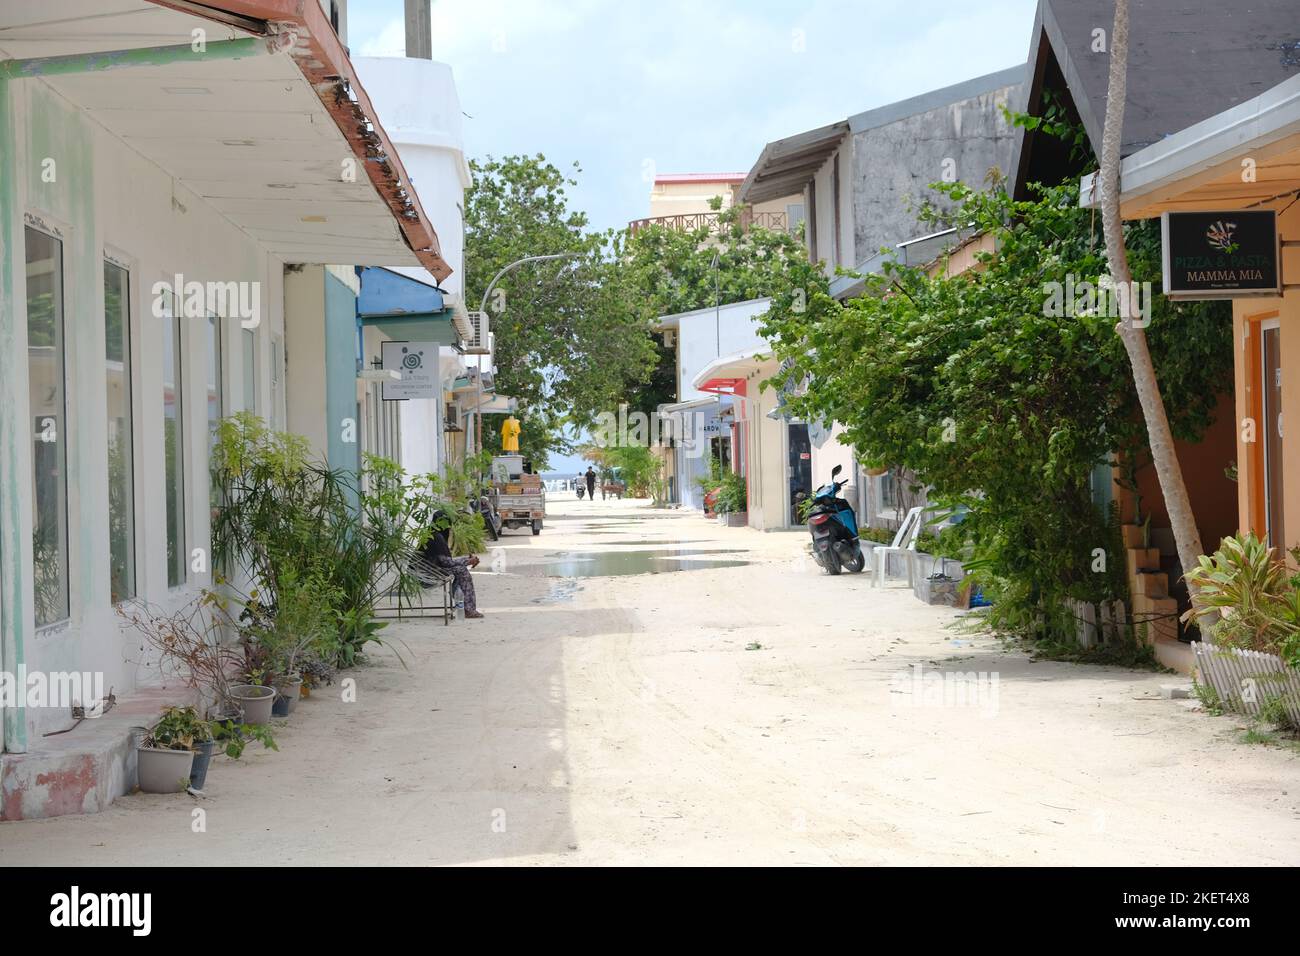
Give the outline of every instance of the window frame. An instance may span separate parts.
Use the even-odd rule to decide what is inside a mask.
[[[166,584],[168,591],[176,591],[189,585],[189,543],[190,525],[189,514],[190,476],[192,469],[188,467],[188,446],[190,431],[185,420],[189,412],[189,404],[186,400],[185,390],[189,385],[189,364],[186,360],[188,343],[183,300],[172,286],[172,276],[165,276],[163,281],[167,288],[164,294],[168,297],[168,306],[162,321],[172,323],[173,334],[174,390],[178,431],[175,459],[180,470],[177,494],[177,510],[179,522],[177,552],[180,571],[179,580],[173,582],[171,562],[166,565]],[[163,423],[162,436],[162,467],[164,496],[170,490],[171,478],[167,473],[166,396],[166,350],[164,346],[159,369],[159,381]],[[167,516],[164,512],[163,527],[163,552],[165,561],[170,528]]]
[[[26,273],[28,228],[59,244],[60,361],[61,417],[58,427],[61,431],[63,458],[61,463],[63,508],[63,560],[64,612],[61,617],[42,622],[37,619],[34,566],[32,577],[32,600],[33,622],[37,632],[56,631],[69,626],[78,608],[74,606],[74,570],[71,555],[74,517],[80,504],[74,483],[68,480],[73,429],[69,417],[69,407],[75,407],[76,397],[68,371],[70,364],[75,364],[76,351],[70,348],[71,340],[68,335],[68,314],[76,306],[72,298],[67,265],[67,250],[74,237],[69,225],[43,212],[27,209],[23,216],[23,326],[27,352],[27,429],[31,428],[35,418],[31,404],[29,288]],[[31,518],[29,532],[33,540],[33,567],[35,563],[34,542],[37,520],[35,442],[33,432],[31,448]]]
[[[143,392],[141,376],[141,351],[142,311],[138,306],[141,294],[141,288],[138,260],[107,242],[101,251],[101,281],[103,281],[103,267],[111,265],[126,272],[127,292],[125,303],[124,327],[126,331],[128,372],[126,379],[129,395],[127,409],[130,416],[131,514],[131,560],[133,579],[133,594],[117,602],[112,602],[111,577],[109,589],[110,602],[116,606],[139,596],[146,577],[142,574],[141,547],[142,481],[144,455],[138,427],[143,417]],[[102,289],[105,314],[107,310],[107,285]],[[111,537],[110,533],[110,563],[111,559]]]

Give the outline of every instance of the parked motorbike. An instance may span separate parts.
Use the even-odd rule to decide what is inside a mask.
[[[480,495],[477,500],[472,500],[470,504],[471,509],[483,517],[485,529],[493,542],[499,540],[502,526],[502,521],[490,498],[486,495]]]
[[[843,466],[836,465],[831,474],[831,481],[816,491],[806,514],[806,519],[812,538],[812,556],[830,575],[838,575],[844,567],[856,574],[865,568],[865,557],[858,534],[855,512],[850,504],[838,496],[841,489],[848,481],[835,481]]]

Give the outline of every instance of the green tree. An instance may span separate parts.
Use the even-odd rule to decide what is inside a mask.
[[[979,192],[959,183],[935,186],[955,206],[954,221],[972,224],[993,241],[975,268],[953,277],[891,263],[880,276],[867,276],[867,293],[842,305],[826,294],[814,294],[800,313],[780,296],[766,319],[764,333],[810,384],[805,395],[791,399],[796,413],[845,424],[848,439],[869,465],[905,467],[931,488],[931,501],[966,511],[964,527],[974,548],[974,563],[999,592],[998,620],[1010,627],[1073,633],[1062,599],[1103,600],[1123,596],[1123,561],[1114,520],[1094,506],[1089,481],[1097,465],[1146,452],[1145,433],[1122,342],[1106,312],[1080,312],[1063,298],[1071,284],[1105,272],[1105,255],[1087,210],[1079,209],[1077,184],[1043,189],[1035,201],[1014,202],[1000,184]],[[1174,303],[1155,295],[1149,334],[1177,436],[1193,440],[1208,424],[1231,365],[1231,317],[1222,303]],[[1159,288],[1159,234],[1150,223],[1135,223],[1127,231],[1134,276]],[[1099,547],[1105,556],[1102,573],[1096,560]]]
[[[586,215],[571,208],[567,191],[577,181],[539,155],[472,161],[474,184],[466,197],[466,295],[474,308],[498,270],[523,257],[571,252],[572,259],[525,264],[502,277],[487,302],[495,334],[498,391],[520,400],[521,417],[544,425],[548,448],[565,448],[561,423],[582,428],[601,411],[616,407],[630,383],[644,381],[654,369],[655,348],[646,314],[629,300],[630,290],[620,279],[623,239],[617,232],[590,232]]]
[[[652,324],[663,316],[784,293],[793,289],[823,287],[826,283],[810,265],[801,239],[798,234],[749,225],[745,220],[743,205],[720,211],[720,199],[711,200],[719,214],[717,224],[685,231],[654,223],[627,239],[620,280],[629,291],[625,298],[639,308],[646,323]],[[651,414],[658,405],[675,399],[676,381],[672,350],[659,346],[656,368],[649,378],[629,390],[626,399],[632,410]]]

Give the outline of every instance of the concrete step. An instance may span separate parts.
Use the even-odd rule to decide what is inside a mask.
[[[1192,645],[1175,640],[1166,640],[1162,639],[1156,641],[1154,648],[1156,659],[1165,666],[1181,674],[1191,675],[1195,665],[1195,658]]]
[[[1127,569],[1130,582],[1141,571],[1160,571],[1160,553],[1158,548],[1126,548]]]
[[[1177,644],[1178,630],[1177,614],[1178,610],[1177,601],[1170,597],[1155,597],[1144,594],[1133,594],[1133,624],[1139,636],[1145,629],[1146,641],[1153,643],[1172,640]]]
[[[1136,574],[1130,581],[1131,592],[1135,595],[1141,594],[1154,598],[1169,597],[1168,586],[1168,573],[1162,572],[1143,571]]]
[[[0,754],[0,820],[8,821],[97,812],[137,786],[136,755],[133,728],[152,725],[165,707],[197,704],[198,694],[189,688],[174,686],[166,688],[143,688],[119,698],[113,709],[99,718],[87,719],[68,733],[28,740],[28,752]]]

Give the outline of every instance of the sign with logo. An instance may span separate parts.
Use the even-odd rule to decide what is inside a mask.
[[[1280,295],[1279,242],[1275,210],[1238,210],[1217,212],[1165,212],[1162,217],[1163,263],[1163,292],[1171,299],[1197,300]]]
[[[382,399],[390,400],[433,399],[439,392],[439,344],[435,342],[406,342],[386,341],[381,344],[382,368],[386,371],[395,370],[401,374],[400,381],[384,381],[382,387]]]

